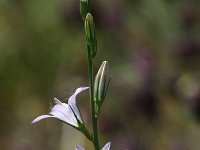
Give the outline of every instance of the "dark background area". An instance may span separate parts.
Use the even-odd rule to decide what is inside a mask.
[[[100,137],[102,147],[107,141],[112,141],[111,150],[122,150],[127,148],[131,150],[200,150],[200,144],[200,68],[200,1],[194,0],[126,0],[122,1],[106,0],[92,0],[92,11],[96,24],[98,44],[98,51],[94,63],[96,72],[104,59],[109,62],[112,78],[107,98],[103,106],[99,122]],[[71,150],[77,144],[92,150],[91,144],[77,131],[57,120],[51,119],[44,120],[31,126],[31,121],[36,117],[49,111],[53,102],[53,98],[56,97],[65,102],[78,86],[88,86],[87,71],[87,59],[83,24],[79,12],[79,0],[0,0],[0,114],[0,144],[2,150]],[[87,125],[91,128],[88,93],[87,92],[78,96],[77,101]]]

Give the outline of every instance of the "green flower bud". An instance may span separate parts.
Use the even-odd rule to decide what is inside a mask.
[[[109,83],[111,78],[109,74],[108,63],[107,61],[104,61],[100,67],[97,74],[95,78],[94,89],[94,97],[97,105],[100,107],[104,100],[108,89]]]
[[[89,0],[80,0],[80,13],[83,20],[84,20],[86,16],[89,11]]]
[[[97,43],[95,31],[95,24],[93,18],[93,17],[89,12],[86,16],[85,21],[85,28],[86,38],[87,44],[89,51],[90,57],[91,59],[95,57],[97,49]]]

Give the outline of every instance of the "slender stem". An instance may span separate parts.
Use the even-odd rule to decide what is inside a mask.
[[[90,51],[89,47],[87,47],[88,51],[88,68],[89,78],[90,94],[90,104],[92,115],[93,132],[93,142],[95,149],[96,150],[100,150],[99,145],[98,132],[97,123],[97,119],[95,113],[95,105],[93,93],[94,93],[94,85],[93,70],[93,64],[92,60],[90,56]]]

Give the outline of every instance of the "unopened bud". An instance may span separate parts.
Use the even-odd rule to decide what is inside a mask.
[[[87,45],[89,49],[90,57],[93,58],[95,57],[97,49],[97,43],[95,31],[95,24],[93,18],[93,16],[89,13],[87,13],[85,20],[85,30]]]
[[[89,1],[87,0],[80,0],[80,13],[83,20],[84,20],[86,16],[89,11]]]
[[[94,89],[94,97],[97,103],[97,105],[98,105],[102,106],[101,105],[103,102],[105,98],[108,88],[111,77],[110,78],[108,67],[108,62],[106,61],[104,61],[100,67],[97,74],[95,78]]]

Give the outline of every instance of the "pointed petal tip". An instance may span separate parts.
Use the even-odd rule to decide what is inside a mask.
[[[89,87],[86,87],[85,86],[77,88],[75,94],[77,91],[77,94],[85,90],[89,89]]]
[[[109,142],[101,149],[104,150],[110,150],[111,142]]]
[[[42,115],[34,119],[31,123],[32,124],[33,124],[42,120],[46,118],[55,117],[51,115]]]
[[[85,149],[77,145],[75,146],[75,150],[85,150]]]

